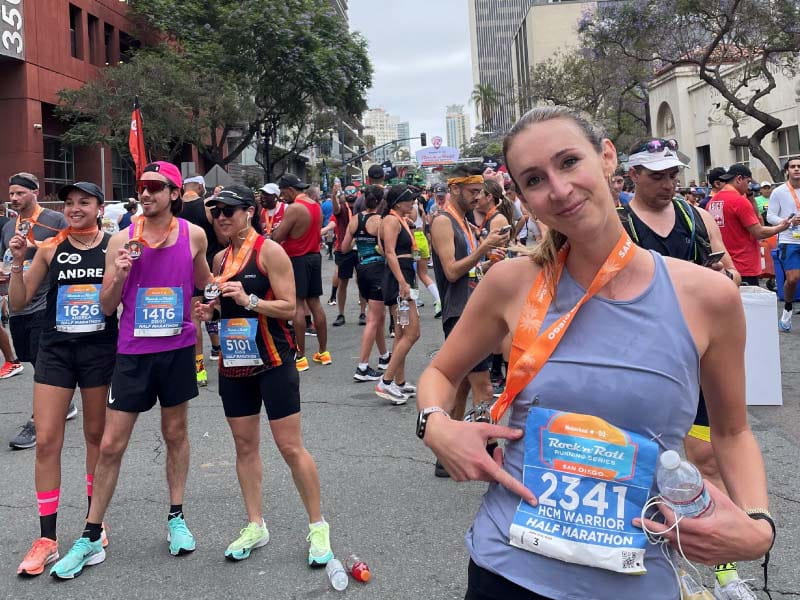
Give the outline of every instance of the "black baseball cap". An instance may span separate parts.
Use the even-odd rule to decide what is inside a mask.
[[[442,196],[447,194],[448,192],[448,187],[446,184],[442,183],[436,183],[433,187],[433,194]]]
[[[709,185],[713,185],[714,182],[723,180],[721,176],[726,174],[726,170],[722,167],[717,167],[710,170],[708,174],[708,181]]]
[[[277,183],[279,189],[293,188],[299,190],[303,190],[309,188],[309,184],[305,183],[299,179],[295,174],[287,173],[280,178]]]
[[[385,178],[385,174],[384,170],[382,166],[377,164],[369,167],[367,174],[370,179],[377,180],[382,180]]]
[[[256,203],[254,195],[251,189],[245,186],[237,184],[225,187],[216,195],[205,201],[205,206],[214,206],[218,204],[222,204],[230,206],[255,206]]]
[[[79,181],[72,184],[68,184],[62,187],[58,192],[58,197],[60,201],[64,202],[70,192],[77,189],[96,198],[100,204],[104,204],[104,195],[101,189],[95,183]]]
[[[728,170],[722,175],[717,178],[722,181],[729,181],[734,179],[739,176],[746,178],[752,178],[752,173],[749,168],[742,164],[737,163],[730,166]]]

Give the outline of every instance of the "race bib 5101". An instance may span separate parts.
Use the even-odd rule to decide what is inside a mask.
[[[632,525],[632,520],[638,517],[650,494],[659,451],[655,441],[616,427],[597,417],[534,407],[529,412],[526,426],[523,483],[539,499],[536,508],[521,500],[510,527],[510,544],[516,547],[563,561],[634,575],[646,573],[644,558],[647,539],[643,531]]]
[[[222,319],[220,323],[220,331],[223,366],[227,367],[246,366],[258,366],[263,364],[256,342],[256,335],[258,331],[258,320],[254,318],[233,318],[229,319]]]

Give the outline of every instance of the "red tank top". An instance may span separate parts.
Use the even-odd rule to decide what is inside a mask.
[[[320,251],[322,218],[322,211],[320,205],[303,194],[301,194],[296,197],[294,202],[303,206],[310,214],[311,218],[311,222],[305,234],[298,238],[294,238],[288,237],[284,240],[282,245],[288,256],[292,257],[305,255],[311,253],[317,253]]]

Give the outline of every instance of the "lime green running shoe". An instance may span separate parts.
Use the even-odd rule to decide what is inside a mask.
[[[193,552],[196,548],[195,539],[187,526],[183,517],[176,517],[168,520],[169,533],[167,537],[170,552],[173,556],[177,556]]]
[[[253,522],[249,523],[245,528],[240,531],[240,537],[230,544],[225,552],[225,556],[232,560],[243,560],[249,557],[252,550],[266,545],[269,541],[269,532],[263,520],[260,524]]]
[[[323,522],[317,525],[313,524],[308,525],[310,532],[306,539],[310,544],[308,556],[308,563],[310,567],[315,568],[324,567],[334,556],[330,544],[330,528],[328,522]]]
[[[50,575],[59,579],[72,579],[80,575],[84,567],[95,565],[101,563],[105,560],[106,556],[101,540],[93,542],[84,536],[75,541],[72,547],[66,555],[57,562],[50,570]]]

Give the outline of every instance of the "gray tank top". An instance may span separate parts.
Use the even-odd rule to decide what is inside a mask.
[[[529,410],[535,398],[539,407],[595,415],[614,425],[649,437],[648,429],[657,434],[668,448],[678,450],[694,419],[699,395],[699,355],[683,316],[663,258],[651,250],[656,265],[654,279],[640,296],[630,301],[616,301],[595,297],[588,301],[577,314],[572,325],[539,375],[522,391],[514,402],[509,423],[513,428],[524,428]],[[569,563],[535,554],[509,545],[509,528],[520,499],[498,484],[491,484],[465,540],[471,557],[478,565],[536,593],[557,600],[677,600],[680,595],[674,573],[658,547],[649,544],[645,556],[646,575],[628,575]],[[542,330],[575,304],[585,292],[564,269],[555,300],[549,309]],[[524,447],[521,440],[506,445],[505,468],[514,477],[521,481]]]

